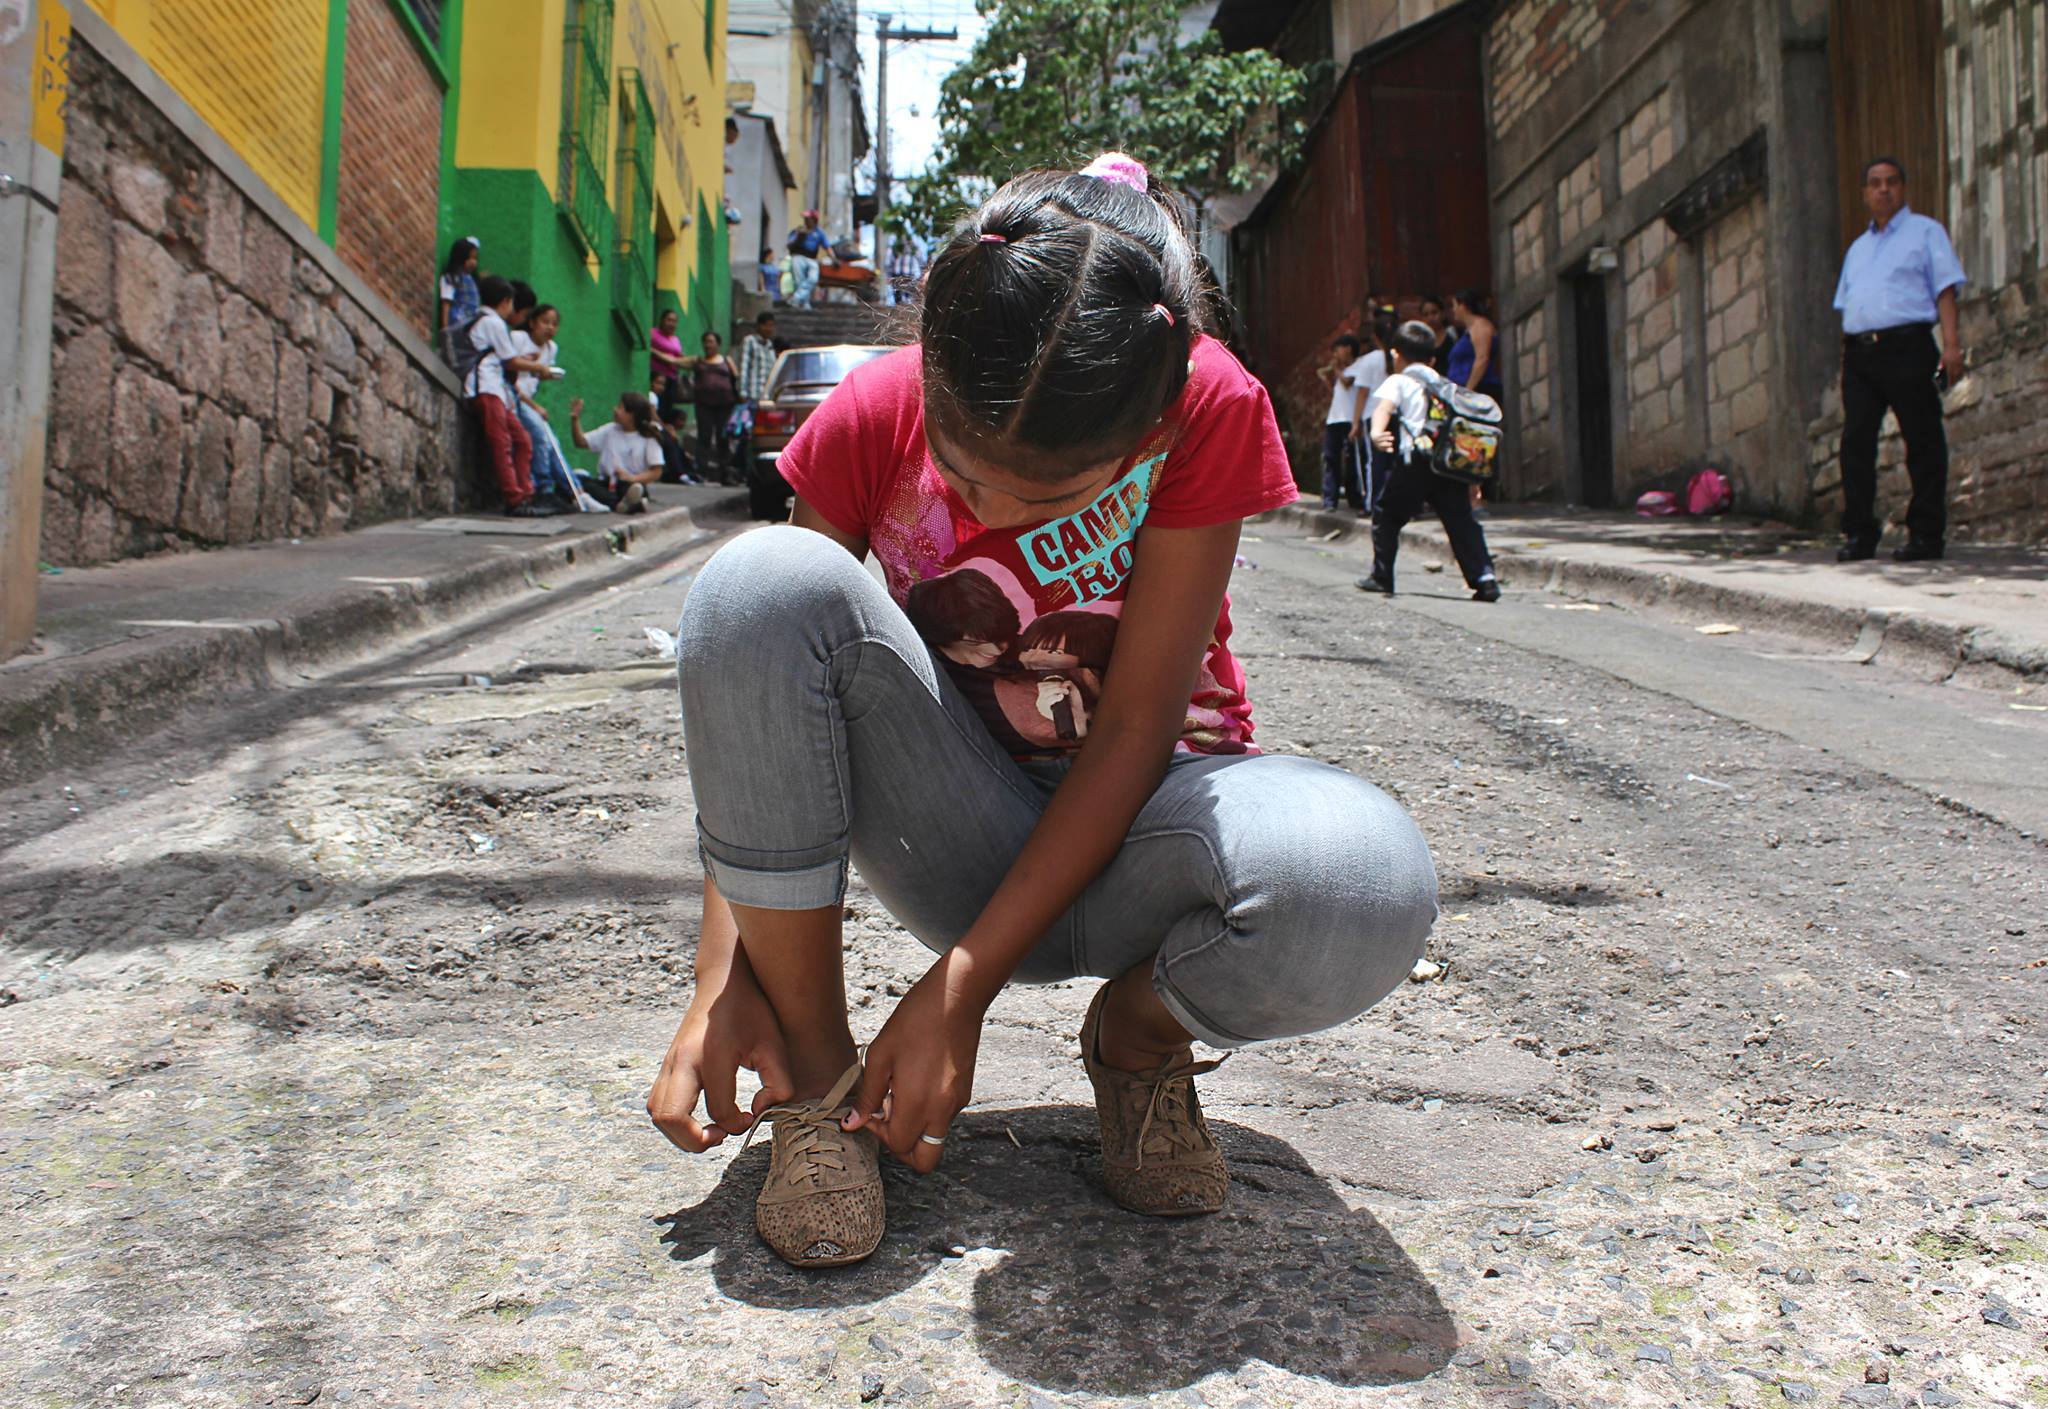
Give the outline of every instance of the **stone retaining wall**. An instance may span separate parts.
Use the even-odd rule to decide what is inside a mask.
[[[60,201],[52,391],[41,557],[57,565],[83,565],[173,548],[322,534],[396,517],[447,511],[477,496],[460,488],[462,417],[442,369],[426,367],[387,333],[384,325],[106,57],[81,41],[73,46],[65,176]]]

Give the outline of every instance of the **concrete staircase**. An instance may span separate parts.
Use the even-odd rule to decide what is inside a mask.
[[[793,346],[817,346],[844,343],[902,343],[914,340],[916,329],[914,309],[870,304],[823,303],[813,308],[780,307],[773,310],[777,319],[777,336]]]

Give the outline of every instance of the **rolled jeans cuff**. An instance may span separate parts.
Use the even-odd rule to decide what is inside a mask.
[[[1171,1015],[1193,1038],[1211,1048],[1232,1050],[1247,1046],[1258,1040],[1227,1032],[1206,1019],[1177,989],[1163,964],[1155,967],[1152,989]]]
[[[847,886],[848,860],[843,847],[823,856],[816,852],[768,853],[728,846],[708,836],[699,828],[699,853],[705,871],[728,903],[770,910],[802,910],[828,908],[842,903]]]

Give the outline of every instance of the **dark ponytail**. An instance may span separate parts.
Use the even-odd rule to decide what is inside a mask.
[[[1179,397],[1188,377],[1190,344],[1211,326],[1212,291],[1179,207],[1154,187],[1142,192],[1121,180],[1043,170],[1015,178],[960,224],[933,260],[925,279],[920,332],[927,417],[948,436],[971,444],[996,443],[1004,466],[1021,477],[1057,481],[1094,462],[1129,453]]]
[[[652,402],[646,395],[635,392],[628,392],[621,395],[620,405],[627,410],[633,420],[635,432],[651,439],[659,439],[659,425]]]
[[[451,276],[464,273],[464,266],[470,257],[478,252],[478,244],[469,238],[460,238],[453,242],[443,268],[443,273]]]

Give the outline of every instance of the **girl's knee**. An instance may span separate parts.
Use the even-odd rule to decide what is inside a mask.
[[[1297,780],[1300,828],[1268,829],[1236,867],[1227,933],[1168,970],[1167,982],[1204,990],[1210,997],[1186,993],[1187,1006],[1210,1012],[1215,1033],[1237,1043],[1297,1036],[1337,1026],[1364,1012],[1398,986],[1412,971],[1437,916],[1437,878],[1427,845],[1407,812],[1380,790],[1336,769],[1318,769],[1317,775]]]
[[[828,615],[830,604],[842,604],[869,579],[864,568],[833,540],[807,529],[784,524],[747,531],[717,550],[699,571],[684,602],[677,632],[680,650],[701,652],[724,644],[747,649],[776,634],[781,623],[816,625]]]

